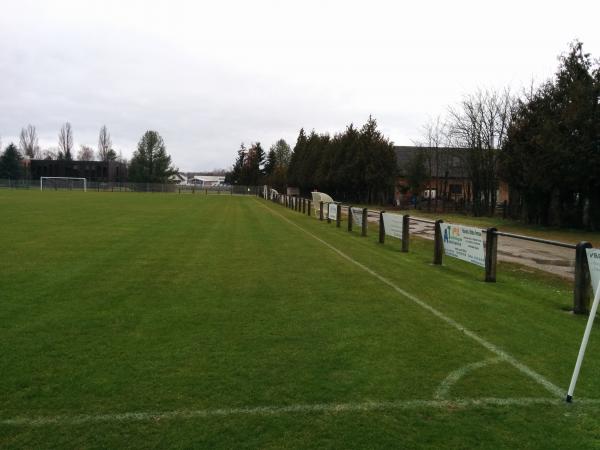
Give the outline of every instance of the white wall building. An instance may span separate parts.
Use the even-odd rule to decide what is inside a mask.
[[[187,183],[205,187],[212,187],[221,186],[225,184],[225,176],[200,175],[197,175],[187,181],[189,182]]]

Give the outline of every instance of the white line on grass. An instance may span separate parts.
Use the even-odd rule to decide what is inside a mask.
[[[482,346],[498,356],[526,375],[534,380],[555,396],[563,398],[565,394],[563,390],[535,371],[517,360],[506,352],[470,330],[425,302],[401,288],[394,283],[363,264],[359,262],[327,242],[287,218],[276,211],[255,199],[255,201],[269,211],[313,238],[333,251],[343,258],[347,260],[373,276],[402,295],[440,319],[463,333],[477,342]]]
[[[545,398],[480,398],[476,399],[432,400],[403,400],[383,402],[338,403],[322,404],[296,404],[285,406],[246,407],[234,408],[165,411],[161,412],[131,412],[112,414],[85,414],[69,416],[65,415],[32,417],[19,417],[8,419],[0,419],[0,426],[25,426],[74,425],[109,422],[132,422],[175,419],[187,419],[221,417],[226,417],[238,415],[257,416],[279,415],[295,413],[327,413],[331,414],[349,412],[360,412],[427,409],[471,409],[475,408],[542,405],[556,406],[564,403],[561,399]],[[587,403],[581,398],[578,403]]]
[[[434,398],[438,400],[444,399],[450,391],[451,387],[469,372],[503,361],[501,357],[496,357],[473,363],[468,364],[450,373],[440,384],[434,394]]]

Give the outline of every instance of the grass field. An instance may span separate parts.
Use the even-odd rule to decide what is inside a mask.
[[[399,448],[600,448],[600,332],[594,330],[572,405],[563,402],[586,319],[563,311],[571,304],[571,284],[542,274],[524,274],[513,266],[500,266],[498,284],[483,283],[481,269],[446,257],[442,267],[431,266],[431,242],[414,239],[410,254],[399,253],[399,242],[388,238],[385,245],[377,244],[374,232],[367,239],[254,197],[150,194],[0,191],[0,358],[0,448],[238,448],[242,447]]]

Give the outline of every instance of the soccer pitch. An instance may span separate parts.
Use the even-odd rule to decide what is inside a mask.
[[[497,283],[483,283],[481,269],[447,257],[442,267],[431,266],[431,242],[413,239],[410,254],[399,253],[400,242],[390,238],[378,245],[376,233],[363,237],[255,197],[160,194],[0,191],[0,443],[1,448],[327,447],[338,448],[595,448],[600,446],[600,333],[594,329],[572,405],[563,402],[586,320],[564,311],[571,303],[571,286],[564,281],[501,264]]]

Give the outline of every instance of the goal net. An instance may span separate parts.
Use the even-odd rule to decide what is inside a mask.
[[[65,177],[40,177],[40,190],[80,190],[87,191],[87,181],[85,178]]]

